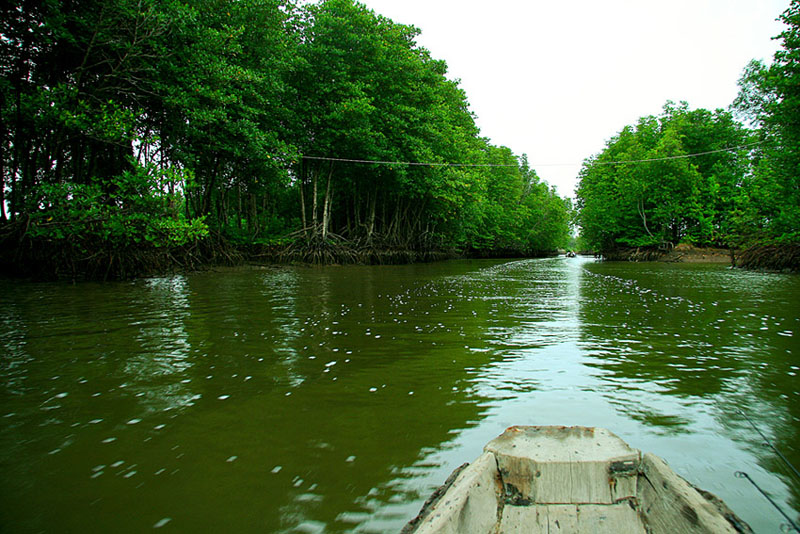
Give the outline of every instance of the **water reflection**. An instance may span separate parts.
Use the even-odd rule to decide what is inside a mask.
[[[682,460],[690,469],[707,468],[719,463],[719,478],[737,469],[756,469],[762,485],[774,494],[783,495],[797,484],[769,451],[761,446],[760,439],[737,412],[741,409],[765,426],[771,427],[780,446],[795,463],[800,460],[795,444],[798,437],[797,398],[799,394],[794,374],[798,344],[793,331],[798,323],[797,299],[800,289],[798,277],[747,273],[711,266],[690,266],[594,264],[586,267],[586,282],[581,287],[582,342],[591,358],[586,362],[604,377],[602,389],[607,399],[623,413],[660,433],[682,435],[684,440],[707,444],[719,442],[719,433],[728,440],[720,445],[731,458],[741,455],[730,447],[743,447],[750,457],[739,458],[741,462],[718,462],[712,458],[718,449],[711,448],[695,461]],[[758,526],[776,527],[775,512],[766,508],[754,510],[752,488],[740,487],[729,502]],[[797,491],[793,490],[791,502],[797,508]],[[711,487],[721,484],[709,476]]]
[[[89,519],[94,529],[121,532],[166,527],[177,531],[396,532],[453,468],[478,456],[484,444],[512,424],[578,424],[607,426],[639,448],[662,454],[683,476],[720,495],[758,529],[774,530],[777,523],[767,506],[731,477],[734,470],[746,470],[780,501],[797,506],[790,479],[736,409],[743,408],[796,464],[798,429],[798,278],[740,273],[716,267],[601,264],[579,258],[545,260],[457,262],[410,266],[234,269],[118,284],[72,286],[3,284],[0,317],[0,379],[4,417],[0,418],[0,475],[6,483],[0,514],[16,530],[84,530]]]
[[[11,395],[19,395],[23,393],[22,388],[27,368],[33,358],[26,350],[25,332],[26,326],[17,304],[11,301],[0,308],[0,344],[4,357],[0,362],[0,374],[3,378],[3,385]]]
[[[133,309],[138,310],[137,317],[129,319],[130,326],[137,328],[132,341],[139,349],[131,351],[129,346],[109,348],[130,355],[122,358],[122,372],[127,378],[125,385],[140,402],[142,410],[140,418],[152,413],[190,406],[198,399],[192,389],[190,376],[191,360],[191,345],[189,341],[186,324],[190,316],[190,307],[188,297],[187,280],[184,275],[143,281],[131,302]]]

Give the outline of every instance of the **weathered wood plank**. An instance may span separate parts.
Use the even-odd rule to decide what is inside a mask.
[[[731,534],[753,532],[720,501],[709,494],[702,494],[670,469],[663,460],[651,454],[643,455],[606,430],[577,427],[511,427],[505,433],[488,444],[483,455],[471,465],[451,476],[448,487],[439,492],[440,498],[431,500],[404,531],[427,534],[486,533],[538,533],[703,534]]]
[[[507,503],[519,505],[534,503],[545,504],[589,503],[608,504],[636,496],[638,467],[640,459],[639,451],[630,447],[618,437],[607,430],[582,427],[511,427],[505,433],[488,444],[485,450],[495,454],[504,486]]]
[[[429,534],[433,533],[450,534],[466,533],[485,534],[494,533],[497,526],[500,489],[495,458],[491,453],[484,453],[466,469],[461,472],[442,498],[433,507],[428,515],[421,520],[415,531],[418,534]]]
[[[653,534],[680,534],[684,533],[733,534],[737,532],[712,502],[708,501],[687,482],[671,470],[664,460],[648,452],[642,459],[642,480],[639,485],[640,497],[640,504],[647,526]]]
[[[613,505],[570,505],[560,504],[521,506],[506,506],[503,511],[502,521],[498,532],[502,534],[554,534],[559,533],[568,534],[645,534],[645,529],[636,511],[626,502]]]

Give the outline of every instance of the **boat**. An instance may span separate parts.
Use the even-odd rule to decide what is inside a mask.
[[[566,257],[571,258],[577,257],[576,256],[575,252],[571,251],[569,251],[566,253]]]
[[[444,484],[429,498],[418,515],[404,527],[401,534],[467,533],[472,534],[553,533],[675,534],[684,533],[752,533],[750,527],[740,519],[716,496],[696,488],[674,472],[662,458],[650,453],[643,454],[609,431],[600,427],[528,426],[513,426],[487,444],[482,454],[472,463],[457,468]]]

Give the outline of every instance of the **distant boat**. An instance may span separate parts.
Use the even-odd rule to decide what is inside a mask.
[[[570,251],[566,253],[566,257],[571,258],[577,257],[576,256],[576,254],[574,252]]]
[[[607,533],[612,534],[752,533],[750,527],[740,519],[717,497],[694,487],[671,470],[664,460],[652,454],[643,454],[609,431],[601,428],[541,426],[514,426],[490,442],[476,461],[459,467],[425,504],[419,515],[404,527],[402,534],[463,533]]]

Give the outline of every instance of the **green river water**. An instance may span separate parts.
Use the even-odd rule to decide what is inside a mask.
[[[800,276],[741,272],[717,265],[607,263],[564,257],[515,261],[455,261],[422,265],[242,268],[117,283],[72,285],[0,281],[0,532],[397,532],[455,467],[477,457],[485,443],[511,425],[540,424],[603,426],[635,447],[661,455],[683,477],[723,498],[757,532],[779,532],[784,519],[748,481],[733,474],[744,470],[797,522],[800,509],[800,484],[739,412],[743,411],[794,465],[800,467]]]

